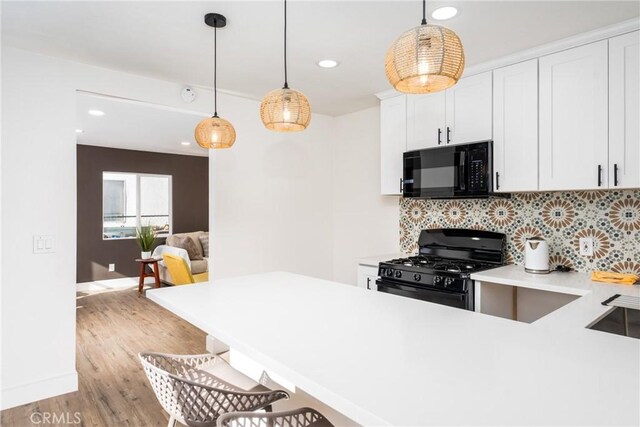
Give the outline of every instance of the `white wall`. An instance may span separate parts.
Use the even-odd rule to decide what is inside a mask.
[[[285,134],[266,131],[259,117],[259,102],[240,98],[230,98],[219,105],[219,112],[237,127],[237,141],[230,150],[217,150],[211,153],[210,172],[215,185],[211,185],[210,210],[212,217],[212,276],[218,278],[270,271],[284,270],[324,278],[331,279],[331,181],[331,149],[334,119],[317,114],[313,115],[310,126],[304,132]]]
[[[333,141],[333,279],[339,282],[356,284],[357,278],[356,269],[357,259],[362,257],[395,253],[399,252],[399,201],[397,196],[380,196],[380,127],[379,106],[357,112],[337,117],[335,127],[338,137]]]

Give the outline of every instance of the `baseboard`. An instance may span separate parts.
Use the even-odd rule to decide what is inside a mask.
[[[68,393],[73,392],[78,390],[78,376],[76,370],[71,373],[35,382],[2,389],[0,393],[0,410],[7,409],[48,398]]]

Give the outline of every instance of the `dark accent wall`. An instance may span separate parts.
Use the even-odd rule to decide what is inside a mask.
[[[77,283],[99,280],[139,276],[139,266],[134,260],[140,257],[140,249],[134,239],[114,240],[102,240],[102,172],[122,172],[172,175],[173,233],[208,230],[208,157],[200,157],[77,145]],[[116,272],[108,272],[109,263],[115,263]]]

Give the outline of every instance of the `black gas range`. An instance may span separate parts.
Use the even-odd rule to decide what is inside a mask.
[[[431,229],[421,231],[419,238],[419,255],[410,257],[390,260],[379,264],[377,285],[378,291],[470,310],[474,310],[474,284],[470,277],[472,273],[504,265],[504,255],[505,235],[501,233],[466,229]]]

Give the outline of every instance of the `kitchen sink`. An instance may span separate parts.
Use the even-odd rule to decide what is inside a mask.
[[[589,329],[621,335],[640,339],[640,310],[628,308],[617,307],[604,317],[594,324],[588,327]]]

